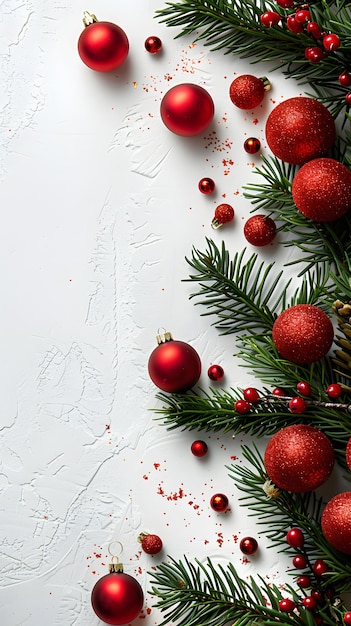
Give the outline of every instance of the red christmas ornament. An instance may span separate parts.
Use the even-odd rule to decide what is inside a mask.
[[[213,364],[215,365],[211,365],[208,369],[208,376],[211,380],[215,381],[219,381],[223,379],[224,375],[224,369],[219,365]]]
[[[193,347],[182,341],[173,340],[171,333],[168,332],[157,336],[158,345],[150,355],[148,363],[148,371],[151,379],[157,387],[164,391],[171,393],[179,393],[187,391],[197,383],[201,373],[201,361],[199,355]]]
[[[239,546],[242,553],[246,555],[253,555],[257,552],[258,548],[258,543],[256,539],[252,537],[244,537],[240,542]]]
[[[85,27],[80,36],[78,42],[78,52],[81,59],[90,69],[101,72],[108,72],[114,70],[122,64],[127,57],[129,50],[129,42],[126,34],[120,27],[113,23],[105,21],[98,21],[95,15],[94,16],[85,11],[83,21]]]
[[[204,177],[199,181],[198,186],[200,192],[207,195],[213,193],[215,189],[215,183],[212,179],[208,177]]]
[[[191,451],[194,456],[200,458],[206,455],[208,451],[208,447],[205,441],[201,440],[197,440],[192,443],[191,447]]]
[[[292,547],[302,549],[304,545],[304,537],[303,533],[300,528],[295,527],[290,529],[287,533],[286,538],[287,543]]]
[[[273,483],[281,489],[297,493],[311,491],[324,483],[329,477],[334,465],[334,449],[326,435],[314,427],[303,424],[296,424],[284,428],[276,433],[270,440],[265,450],[264,461],[268,476]]]
[[[348,441],[346,448],[346,462],[349,469],[351,470],[351,436],[350,439]]]
[[[247,241],[251,244],[260,247],[270,244],[276,236],[276,226],[274,221],[267,216],[260,214],[253,216],[247,220],[244,226],[244,235]]]
[[[312,159],[325,155],[334,142],[336,135],[335,124],[332,116],[326,107],[315,99],[306,97],[295,97],[286,100],[275,107],[268,116],[265,129],[268,145],[275,156],[288,163],[300,165]]]
[[[255,154],[259,151],[261,147],[261,143],[258,138],[253,137],[249,137],[244,143],[244,150],[249,154]]]
[[[162,46],[162,42],[160,38],[156,36],[150,36],[145,40],[144,44],[145,50],[151,54],[156,54],[161,51]]]
[[[325,356],[329,350],[333,341],[334,331],[332,323],[326,313],[314,305],[300,304],[291,307],[282,312],[274,322],[272,332],[272,338],[276,348],[282,357],[296,364],[308,364],[318,360]]]
[[[138,536],[138,540],[141,545],[142,550],[146,553],[152,555],[160,553],[163,547],[163,543],[161,539],[158,535],[150,533],[143,532]]]
[[[234,105],[241,109],[251,109],[257,107],[263,100],[265,93],[270,87],[270,83],[266,77],[258,78],[252,75],[244,74],[234,79],[230,86],[229,93],[230,98]]]
[[[214,104],[211,96],[204,88],[198,85],[189,83],[185,83],[173,87],[166,93],[161,102],[160,110],[162,121],[169,130],[176,134],[183,136],[191,136],[199,134],[207,128],[212,121],[214,114]]]
[[[211,224],[214,229],[217,229],[223,226],[223,225],[232,221],[234,217],[234,210],[232,206],[228,204],[221,204],[216,207],[214,215]]]
[[[335,548],[341,552],[347,554],[351,554],[351,491],[347,491],[339,494],[333,497],[326,505],[322,514],[321,521],[321,526],[322,532],[326,540]]]
[[[351,207],[351,172],[346,166],[334,159],[328,158],[319,158],[310,161],[302,166],[294,177],[292,185],[292,196],[298,210],[310,219],[319,222],[328,222],[336,220],[343,216]]]
[[[210,501],[210,505],[213,510],[217,512],[224,512],[227,510],[229,502],[228,498],[225,494],[221,493],[217,493],[212,496]]]
[[[99,579],[92,590],[91,599],[92,607],[99,619],[108,624],[113,625],[122,625],[127,624],[136,618],[139,614],[142,608],[144,599],[144,595],[141,587],[137,580],[128,574],[123,573],[123,566],[119,563],[110,565],[110,573]]]

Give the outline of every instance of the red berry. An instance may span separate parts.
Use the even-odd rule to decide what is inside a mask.
[[[290,15],[287,19],[286,23],[288,30],[294,33],[295,34],[302,33],[303,31],[303,25],[298,21],[296,19],[295,15]]]
[[[301,414],[305,412],[307,407],[306,403],[304,399],[298,396],[293,398],[289,401],[289,410],[293,413],[297,414]]]
[[[303,395],[306,396],[310,396],[311,392],[311,387],[309,383],[304,381],[299,381],[301,382],[297,383],[297,391]]]
[[[305,58],[312,63],[317,64],[323,59],[325,55],[322,49],[318,47],[309,47],[305,49]]]
[[[161,539],[158,535],[149,533],[142,533],[139,535],[141,543],[141,547],[144,552],[148,554],[157,554],[162,550],[163,544]]]
[[[340,46],[340,38],[335,34],[329,34],[323,37],[323,44],[324,48],[329,52],[332,52],[337,50]]]
[[[304,575],[297,578],[297,584],[299,587],[304,589],[307,588],[311,587],[311,580],[309,576]]]
[[[307,560],[305,556],[303,555],[297,555],[293,558],[292,562],[295,568],[298,569],[304,569],[307,565]]]
[[[277,13],[273,11],[268,11],[262,14],[260,19],[263,26],[268,27],[272,27],[277,25],[281,20],[281,16]]]
[[[224,370],[220,365],[214,364],[208,368],[208,376],[211,380],[216,381],[220,381],[224,376]]]
[[[254,403],[258,401],[259,399],[259,395],[256,389],[251,387],[247,388],[243,391],[244,399],[249,402],[252,403]]]
[[[261,146],[261,142],[257,138],[251,137],[244,142],[244,149],[247,153],[251,154],[255,154],[259,151]]]
[[[302,603],[305,608],[310,611],[314,611],[316,609],[317,605],[317,603],[315,599],[311,596],[306,596],[308,597],[303,598]]]
[[[304,544],[304,537],[302,532],[301,529],[297,528],[294,527],[289,530],[286,536],[286,540],[289,545],[294,548],[303,548]]]
[[[351,84],[351,75],[349,72],[345,71],[339,75],[338,80],[341,86],[350,86]]]
[[[234,210],[232,206],[228,204],[221,204],[216,207],[213,219],[212,220],[212,227],[216,229],[229,222],[233,220],[234,216]]]
[[[345,99],[346,103],[350,105],[351,103],[351,93],[347,93],[349,94],[346,94]]]
[[[293,6],[294,2],[294,0],[276,0],[276,4],[282,8],[290,8]]]
[[[195,440],[191,445],[191,451],[193,455],[199,458],[200,458],[206,455],[208,451],[208,447],[205,441],[201,440]]]
[[[314,590],[313,590],[311,594],[314,599],[316,600],[317,604],[323,604],[324,600],[323,595],[320,591]]]
[[[329,397],[334,399],[339,398],[342,394],[342,386],[337,383],[333,383],[328,386],[326,391]]]
[[[243,414],[244,414],[248,413],[251,409],[251,404],[245,400],[239,400],[234,403],[234,408],[238,413]]]
[[[272,392],[273,395],[279,397],[284,397],[285,395],[285,391],[281,388],[277,387],[273,389]]]
[[[154,54],[158,53],[161,50],[162,46],[162,42],[160,38],[156,36],[151,36],[146,39],[144,44],[145,48],[149,53]]]
[[[247,241],[251,244],[260,247],[270,244],[276,236],[276,226],[274,220],[264,215],[261,214],[253,216],[247,220],[244,226],[244,235]]]
[[[200,192],[207,195],[212,193],[215,189],[215,183],[212,179],[208,177],[204,177],[199,181],[198,186]]]
[[[324,560],[321,559],[317,559],[314,564],[313,567],[313,571],[316,576],[321,576],[327,572],[328,571],[328,567]]]
[[[310,21],[311,17],[311,15],[309,11],[305,9],[300,9],[302,10],[298,10],[295,14],[295,18],[298,23],[303,24],[306,22]]]
[[[279,609],[283,612],[290,612],[294,610],[296,606],[296,603],[292,600],[288,598],[283,599],[279,600]]]
[[[343,617],[343,620],[346,625],[349,626],[351,625],[351,611],[349,611],[345,613]]]
[[[321,38],[322,34],[320,27],[317,22],[311,21],[306,25],[306,29],[307,33],[316,39],[317,39]]]

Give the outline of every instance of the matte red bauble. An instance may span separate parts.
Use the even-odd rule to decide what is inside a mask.
[[[322,532],[326,540],[336,549],[346,554],[351,554],[351,491],[341,493],[333,497],[327,504],[322,514],[321,523]]]
[[[318,222],[329,222],[341,218],[351,207],[351,171],[344,165],[335,159],[327,158],[320,158],[310,161],[302,166],[293,179],[292,188],[292,196],[298,210],[308,218]]]
[[[308,364],[318,360],[325,356],[328,352],[333,342],[334,331],[332,323],[328,316],[319,308],[313,305],[305,304],[299,304],[291,307],[282,312],[274,322],[272,330],[272,337],[274,344],[281,356],[290,361],[297,364]]]
[[[173,87],[166,93],[161,102],[160,112],[162,120],[167,128],[174,133],[183,136],[191,136],[199,134],[207,128],[212,121],[214,114],[214,104],[211,96],[204,88],[198,85],[189,83],[184,83]]]
[[[157,340],[159,344],[150,355],[148,363],[148,369],[150,377],[156,386],[162,390],[171,393],[179,393],[187,391],[197,383],[201,373],[201,361],[199,355],[193,347],[182,341],[173,340],[170,332],[163,335],[158,335]]]
[[[335,124],[332,116],[326,107],[315,99],[306,97],[295,97],[286,100],[275,107],[268,116],[265,129],[267,142],[274,155],[287,163],[300,165],[312,159],[325,156],[335,140],[336,135]]]
[[[144,599],[142,588],[136,579],[129,575],[122,572],[112,572],[99,579],[93,588],[91,597],[92,607],[99,619],[108,624],[113,625],[122,625],[127,624],[136,618],[139,614],[142,608]]]
[[[83,62],[91,69],[101,72],[108,72],[114,70],[124,62],[129,52],[129,42],[126,34],[120,27],[113,23],[105,21],[98,21],[95,16],[86,13],[83,21],[86,26],[79,38],[78,43],[78,53]]]
[[[270,440],[265,450],[264,463],[268,476],[273,483],[281,489],[296,493],[312,491],[324,483],[330,475],[334,464],[334,449],[326,435],[314,427],[303,424],[295,424],[279,430]]]

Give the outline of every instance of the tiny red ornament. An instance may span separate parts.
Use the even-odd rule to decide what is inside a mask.
[[[351,171],[344,165],[335,159],[327,158],[318,158],[310,161],[302,166],[294,177],[292,185],[292,196],[298,210],[308,218],[318,222],[330,222],[338,219],[347,213],[351,207]]]
[[[198,354],[194,348],[185,342],[181,341],[173,340],[171,333],[168,332],[157,336],[158,345],[150,355],[148,363],[148,371],[151,379],[157,387],[164,391],[171,393],[181,393],[187,391],[197,383],[201,374],[201,361]]]
[[[126,60],[129,50],[129,41],[125,32],[117,25],[113,23],[105,21],[98,21],[95,15],[85,12],[83,21],[85,27],[80,36],[78,42],[78,52],[81,59],[90,69],[101,72],[110,72],[120,66]]]
[[[208,377],[213,381],[219,381],[223,379],[224,375],[224,370],[220,365],[214,364],[208,368]]]
[[[261,143],[260,140],[254,137],[250,137],[244,141],[244,150],[249,154],[255,154],[259,151],[261,147]]]
[[[223,226],[223,225],[232,221],[234,217],[234,210],[232,206],[228,204],[224,203],[217,206],[215,210],[214,216],[211,223],[212,228],[217,229]]]
[[[332,344],[334,335],[334,331],[332,323],[326,313],[314,305],[302,304],[292,306],[281,313],[275,321],[272,330],[272,338],[276,348],[282,357],[296,364],[308,364],[318,360],[325,356],[328,352]]]
[[[269,217],[262,214],[258,214],[251,217],[247,220],[244,226],[244,235],[247,241],[252,245],[260,247],[268,245],[273,241],[276,235],[276,226],[274,221]]]
[[[163,543],[161,538],[155,534],[143,532],[139,534],[138,541],[140,542],[142,550],[146,553],[152,555],[160,553],[163,547]]]
[[[155,54],[159,53],[162,47],[162,42],[160,38],[156,36],[150,36],[145,40],[144,44],[145,50],[151,54]]]
[[[300,165],[312,159],[324,156],[335,141],[336,133],[335,125],[332,115],[326,107],[315,99],[306,97],[295,97],[286,100],[275,107],[268,116],[265,129],[266,137],[269,147],[275,156],[288,163]]]
[[[256,539],[252,537],[244,537],[240,542],[239,547],[242,553],[246,555],[253,555],[257,552],[258,548],[258,543]]]
[[[212,496],[210,500],[210,505],[213,510],[217,512],[224,512],[227,510],[229,503],[228,497],[225,494],[221,493],[217,493]]]
[[[206,195],[212,194],[214,192],[215,188],[215,183],[213,179],[208,177],[205,177],[200,180],[198,184],[198,188],[200,192]]]
[[[351,555],[351,491],[347,491],[336,495],[328,502],[323,511],[321,519],[321,526],[322,532],[326,540],[335,548],[341,552],[347,554]]]
[[[92,608],[99,619],[108,624],[113,625],[122,625],[127,624],[136,618],[139,614],[142,608],[144,600],[144,595],[141,587],[137,580],[131,576],[124,573],[121,564],[110,564],[110,572],[98,580],[92,591],[91,598]]]
[[[202,440],[195,440],[191,445],[191,451],[194,456],[200,458],[206,456],[206,455],[208,451],[208,446],[206,442]]]
[[[299,493],[311,491],[324,483],[330,475],[334,465],[334,449],[326,435],[314,427],[304,424],[295,424],[286,427],[277,432],[270,440],[266,448],[264,459],[265,466],[268,476],[273,483],[281,489],[295,493]]]
[[[302,549],[304,545],[304,537],[303,533],[300,528],[294,527],[287,532],[286,539],[287,542],[291,547],[296,548]]]
[[[229,93],[230,98],[234,105],[241,109],[251,109],[257,107],[263,101],[265,93],[270,87],[270,83],[266,77],[258,78],[249,74],[245,74],[240,76],[239,76],[233,80],[230,86]]]
[[[163,97],[160,108],[161,118],[166,127],[174,133],[183,136],[194,136],[204,131],[213,120],[214,112],[214,104],[211,96],[204,88],[198,85],[190,83],[184,83],[172,87]]]

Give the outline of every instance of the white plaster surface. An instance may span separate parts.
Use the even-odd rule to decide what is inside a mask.
[[[237,73],[267,74],[271,68],[210,51],[189,38],[173,39],[176,32],[158,23],[154,16],[163,0],[106,0],[88,6],[80,0],[1,0],[0,5],[0,98],[1,108],[0,175],[1,368],[0,543],[0,621],[2,626],[99,626],[90,604],[91,588],[107,571],[109,543],[122,541],[125,572],[137,577],[145,592],[144,614],[133,623],[154,626],[162,620],[152,605],[147,571],[168,555],[203,559],[208,555],[225,563],[232,560],[244,575],[260,572],[279,582],[282,559],[260,539],[260,552],[244,566],[235,536],[257,535],[257,528],[238,503],[238,493],[224,466],[240,453],[240,441],[228,435],[203,435],[211,450],[207,459],[197,459],[189,452],[194,433],[168,431],[155,419],[156,389],[147,374],[147,362],[160,326],[172,332],[174,338],[189,342],[200,354],[203,366],[200,386],[208,388],[207,368],[217,362],[225,368],[224,386],[246,386],[254,381],[236,360],[234,338],[221,337],[188,298],[193,286],[181,281],[189,275],[185,259],[193,245],[203,249],[206,236],[220,243],[223,238],[233,253],[245,245],[241,229],[251,207],[243,197],[241,186],[253,179],[252,170],[259,159],[245,154],[242,143],[248,136],[258,136],[267,155],[263,132],[267,113],[281,99],[301,92],[278,72],[269,74],[273,87],[263,106],[246,113],[231,105],[227,89]],[[212,127],[198,137],[182,138],[167,131],[158,114],[162,97],[170,87],[183,81],[203,85],[213,97],[216,111]],[[131,45],[128,60],[119,70],[107,75],[90,71],[78,57],[77,44],[85,9],[101,19],[117,23],[126,31]],[[136,536],[143,530],[160,534],[165,546],[161,557],[142,554]],[[215,232],[210,226],[215,206],[224,199],[236,208],[233,224]],[[221,515],[210,510],[209,500],[214,491],[223,491],[230,498],[231,514]],[[201,196],[196,185],[204,175],[213,177],[218,188],[214,196]],[[151,55],[144,50],[144,39],[157,34],[163,41],[163,54]],[[276,244],[259,252],[266,259],[275,259],[279,268],[287,254]]]

